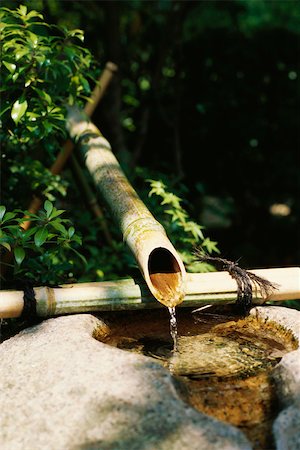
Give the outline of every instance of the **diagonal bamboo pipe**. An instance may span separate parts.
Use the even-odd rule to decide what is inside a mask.
[[[35,287],[34,292],[36,300],[36,308],[37,316],[43,318],[67,314],[106,311],[151,309],[161,307],[160,303],[155,300],[142,280],[127,279],[110,281],[72,284],[63,285],[56,288],[45,287]],[[237,294],[237,285],[228,272],[214,272],[210,273],[187,273],[186,296],[180,306],[196,308],[205,305],[223,305],[236,302]],[[287,267],[285,268],[257,269],[252,272],[277,284],[278,288],[265,300],[259,290],[253,292],[253,305],[259,305],[267,301],[300,300],[300,267]],[[16,318],[21,316],[24,306],[23,291],[6,290],[0,292],[0,318]]]
[[[151,292],[156,299],[167,307],[173,307],[181,303],[185,295],[185,283],[186,273],[182,260],[169,240],[163,227],[153,216],[142,201],[127,179],[111,149],[109,142],[104,138],[98,128],[91,122],[87,116],[77,108],[69,106],[66,126],[73,141],[78,144],[81,153],[88,169],[98,190],[105,201],[111,213],[123,235],[124,240],[132,252],[139,266],[141,272]]]

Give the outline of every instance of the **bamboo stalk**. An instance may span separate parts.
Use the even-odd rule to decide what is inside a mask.
[[[42,287],[35,287],[34,290],[37,303],[37,316],[42,317],[48,317],[69,314],[89,312],[123,310],[149,309],[162,307],[151,294],[145,282],[141,280],[126,279],[113,281],[86,283],[63,285],[58,288]],[[237,290],[236,283],[227,272],[214,272],[210,273],[187,273],[186,295],[179,307],[191,307],[195,308],[208,304],[227,304],[236,302]],[[289,268],[278,268],[251,270],[257,275],[265,278],[274,283],[278,284],[279,288],[267,299],[262,298],[261,292],[255,291],[253,297],[253,305],[261,304],[267,301],[278,301],[300,299],[300,267],[291,267]],[[10,291],[0,291],[0,318],[16,318],[21,315],[24,308],[23,291]]]
[[[93,91],[89,102],[85,106],[84,110],[86,114],[90,117],[92,116],[98,104],[102,98],[115,73],[118,71],[118,66],[111,62],[107,62],[104,69],[102,73],[99,81]]]
[[[89,119],[85,114],[75,107],[68,107],[69,112],[66,125],[72,139],[77,143],[87,167],[99,192],[105,201],[122,234],[125,241],[135,257],[147,285],[155,298],[168,307],[173,307],[182,302],[185,294],[185,269],[180,257],[167,236],[163,227],[153,216],[142,201],[127,179],[111,149],[109,142],[104,138],[99,130]]]

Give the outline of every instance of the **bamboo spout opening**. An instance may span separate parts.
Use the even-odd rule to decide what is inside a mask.
[[[148,263],[148,271],[151,283],[153,286],[155,291],[159,293],[159,301],[168,306],[178,305],[183,299],[179,298],[179,294],[182,290],[182,271],[178,262],[174,255],[168,250],[165,248],[159,247],[156,248],[150,253]]]

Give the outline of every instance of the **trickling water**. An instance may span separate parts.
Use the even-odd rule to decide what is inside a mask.
[[[177,324],[175,307],[168,307],[168,308],[170,315],[170,333],[173,340],[174,347],[173,350],[175,353],[178,349],[178,335]]]

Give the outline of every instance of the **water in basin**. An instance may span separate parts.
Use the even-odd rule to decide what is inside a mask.
[[[104,338],[97,336],[100,340],[124,350],[140,353],[152,358],[171,371],[178,391],[182,398],[196,409],[240,428],[252,442],[255,450],[272,450],[274,446],[271,431],[272,422],[279,411],[275,388],[272,378],[272,369],[280,360],[284,354],[297,348],[297,342],[289,332],[274,323],[263,321],[251,315],[245,318],[237,315],[233,305],[212,308],[196,313],[190,308],[175,308],[168,312],[168,308],[139,311],[106,313],[103,317],[112,332]]]

